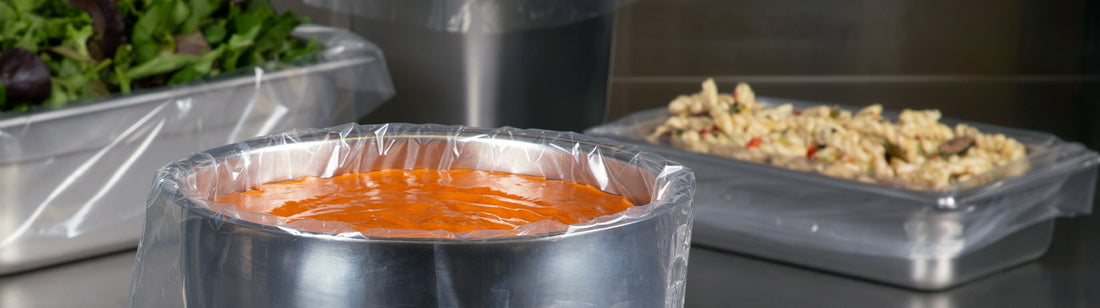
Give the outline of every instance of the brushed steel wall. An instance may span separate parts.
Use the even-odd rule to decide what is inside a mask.
[[[759,95],[858,105],[881,103],[888,108],[938,108],[948,117],[1051,132],[1068,139],[1086,143],[1092,149],[1100,148],[1100,57],[1097,46],[1100,27],[1100,5],[1095,1],[1006,0],[1002,1],[900,0],[781,0],[759,1],[729,0],[643,0],[618,11],[607,119],[614,119],[637,110],[663,106],[678,94],[695,92],[705,77],[716,77],[721,89],[731,89],[737,81],[749,82]]]

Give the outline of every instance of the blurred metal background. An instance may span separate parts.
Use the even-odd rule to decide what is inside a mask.
[[[736,82],[749,82],[760,95],[856,105],[881,103],[888,108],[938,108],[948,117],[1049,132],[1100,149],[1100,115],[1100,2],[1085,0],[1046,1],[1036,0],[970,1],[934,0],[642,0],[614,11],[609,76],[604,73],[608,60],[602,51],[591,58],[573,55],[545,58],[560,63],[542,63],[535,59],[515,61],[538,69],[566,65],[565,71],[578,71],[578,65],[591,65],[592,77],[579,88],[568,85],[577,81],[539,75],[539,83],[579,92],[570,95],[539,95],[512,92],[537,89],[512,89],[490,97],[545,97],[545,101],[527,102],[525,109],[546,111],[546,102],[572,97],[584,97],[586,113],[576,117],[591,117],[600,95],[608,97],[602,120],[612,120],[634,111],[660,107],[679,94],[696,92],[702,79],[716,77],[720,89],[731,89]],[[410,55],[390,54],[399,97],[366,120],[383,122],[387,119],[450,122],[469,117],[459,104],[438,104],[445,108],[426,108],[422,100],[440,97],[462,96],[457,103],[471,104],[462,93],[416,93],[446,91],[439,86],[441,77],[414,84],[409,71],[455,57],[431,57],[420,64]],[[273,0],[277,7],[313,16],[315,22],[355,29],[357,21],[341,14],[304,5],[301,0]],[[529,34],[548,42],[547,34],[578,35],[587,29],[604,32],[586,24],[534,33],[511,33],[513,45]],[[406,40],[392,35],[374,38],[407,49],[429,46],[426,39],[410,31]],[[533,126],[554,129],[575,129],[590,119],[564,124],[542,119],[536,115],[522,121]],[[525,52],[556,53],[570,48],[529,44]],[[606,50],[597,41],[577,41],[593,50]],[[477,41],[478,36],[438,39],[444,47],[449,40]],[[471,120],[492,124],[508,124],[519,120]],[[427,109],[417,112],[437,115],[401,115],[407,109]],[[522,113],[501,111],[486,117],[502,117]],[[561,64],[569,59],[588,59],[589,63]],[[457,76],[455,82],[483,81]],[[597,88],[606,79],[607,89]]]
[[[881,103],[888,108],[938,108],[948,117],[1050,132],[1067,139],[1085,143],[1090,149],[1100,148],[1100,93],[1100,2],[1079,0],[1059,1],[1023,0],[986,1],[916,0],[644,0],[618,11],[616,25],[607,119],[614,119],[632,111],[663,106],[677,94],[698,92],[700,82],[707,77],[715,77],[721,89],[731,89],[736,82],[749,82],[759,95],[856,105]]]

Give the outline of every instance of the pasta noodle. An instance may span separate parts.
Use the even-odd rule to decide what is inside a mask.
[[[979,185],[993,180],[992,170],[1008,165],[1003,176],[1015,176],[1027,171],[1025,146],[1018,141],[1000,134],[984,134],[976,128],[963,124],[952,127],[939,122],[942,114],[937,110],[903,110],[895,123],[882,115],[882,106],[878,104],[867,106],[854,113],[836,107],[818,106],[800,110],[789,104],[766,106],[758,102],[749,84],[739,83],[731,95],[719,94],[713,79],[706,79],[699,93],[679,96],[670,102],[668,108],[672,115],[647,138],[650,143],[667,143],[677,148],[779,166],[799,170],[812,171],[831,176],[921,190],[945,190],[956,184]]]

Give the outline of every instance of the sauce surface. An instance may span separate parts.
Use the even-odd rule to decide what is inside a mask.
[[[564,181],[552,181],[537,177],[470,170],[383,170],[371,172],[348,174],[327,179],[308,177],[299,180],[264,184],[245,192],[229,194],[214,200],[235,205],[240,210],[270,214],[284,218],[287,223],[307,219],[342,222],[359,231],[376,228],[431,231],[442,230],[455,233],[484,230],[511,230],[519,226],[549,219],[565,224],[585,223],[597,217],[622,212],[633,205],[623,197],[606,193],[592,187]]]

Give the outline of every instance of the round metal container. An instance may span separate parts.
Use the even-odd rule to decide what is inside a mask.
[[[691,199],[694,187],[694,174],[677,163],[605,140],[574,134],[538,130],[480,129],[448,126],[399,124],[368,126],[348,125],[326,130],[286,134],[214,149],[162,168],[150,202],[150,216],[139,257],[159,244],[179,246],[179,261],[140,260],[135,276],[135,296],[142,296],[140,285],[159,283],[154,279],[141,280],[144,273],[177,266],[182,277],[183,299],[188,307],[677,307],[682,306],[691,227]],[[559,230],[509,236],[437,238],[368,237],[339,224],[317,222],[287,226],[271,216],[238,211],[230,206],[205,199],[248,189],[256,184],[313,176],[323,177],[385,169],[471,169],[531,175],[586,184],[623,196],[639,206],[586,223]],[[167,235],[178,231],[179,242],[173,243]],[[156,227],[176,223],[180,229]]]
[[[364,117],[361,122],[377,123],[398,121],[402,122],[456,124],[483,127],[505,126],[577,131],[599,124],[604,119],[607,108],[616,10],[636,0],[574,0],[542,1],[520,0],[395,0],[360,1],[326,0],[272,0],[276,7],[309,15],[313,22],[348,29],[367,38],[384,50],[397,94],[391,101]]]

